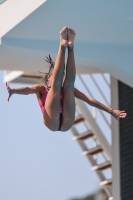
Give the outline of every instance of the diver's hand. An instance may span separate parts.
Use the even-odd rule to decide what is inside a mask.
[[[6,83],[6,87],[9,95],[8,96],[7,100],[9,101],[10,98],[13,93],[13,88],[12,90],[7,82]]]
[[[117,120],[120,118],[125,118],[127,115],[123,109],[123,111],[117,110],[112,110],[111,114],[112,114],[113,117]]]

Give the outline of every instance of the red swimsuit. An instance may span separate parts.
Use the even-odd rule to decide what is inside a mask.
[[[39,99],[39,104],[42,111],[42,113],[44,113],[45,105],[46,98],[49,91],[47,87],[44,86],[44,91],[40,100]],[[60,128],[61,128],[62,120],[62,110],[63,96],[63,88],[61,88],[60,99],[60,122],[58,130],[61,131]]]

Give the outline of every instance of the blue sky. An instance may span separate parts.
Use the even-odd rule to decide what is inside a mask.
[[[35,200],[37,199],[42,200],[46,199],[51,200],[55,199],[62,200],[69,200],[75,197],[83,197],[88,194],[99,188],[99,181],[95,173],[91,171],[91,167],[87,159],[81,154],[81,150],[77,143],[72,140],[72,135],[70,131],[66,132],[52,132],[43,125],[41,112],[38,104],[35,95],[30,95],[26,96],[22,95],[16,95],[12,96],[9,103],[7,101],[7,92],[4,84],[3,83],[3,73],[1,70],[0,75],[0,86],[1,96],[0,100],[1,108],[1,116],[0,125],[1,129],[0,134],[0,154],[1,166],[0,164],[1,178],[0,184],[1,192],[1,200],[28,200],[30,199]],[[11,84],[11,87],[18,87],[23,86],[18,84]]]

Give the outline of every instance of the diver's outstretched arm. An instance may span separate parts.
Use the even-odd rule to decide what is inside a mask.
[[[74,96],[79,99],[82,100],[92,106],[102,110],[105,111],[110,114],[117,120],[119,119],[117,118],[125,118],[127,114],[126,114],[124,110],[123,111],[117,110],[115,110],[105,105],[93,98],[89,97],[83,93],[78,90],[79,89],[74,88]]]
[[[11,88],[7,82],[6,83],[6,87],[8,91],[8,95],[9,94],[7,99],[9,102],[10,97],[14,94],[19,94],[24,95],[35,94],[41,92],[43,93],[44,87],[45,86],[37,84],[32,86],[33,87],[29,87],[15,88]]]

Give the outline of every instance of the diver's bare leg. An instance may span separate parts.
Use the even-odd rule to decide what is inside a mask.
[[[62,85],[62,78],[64,73],[64,69],[65,65],[64,66],[65,60],[65,51],[67,44],[67,27],[65,27],[60,31],[61,37],[59,49],[56,60],[53,73],[53,77],[51,87],[47,95],[46,101],[45,103],[44,120],[45,125],[51,130],[53,131],[57,131],[59,127],[60,108],[60,93]]]
[[[76,73],[75,61],[74,56],[74,46],[73,42],[74,42],[75,33],[72,29],[68,29],[68,34],[69,38],[68,43],[69,43],[68,48],[68,56],[66,68],[66,75],[63,87],[63,95],[64,93],[63,100],[63,119],[61,129],[61,131],[66,131],[70,129],[74,122],[75,116],[75,106],[74,89],[74,85]],[[73,37],[72,41],[70,41],[71,37]]]

